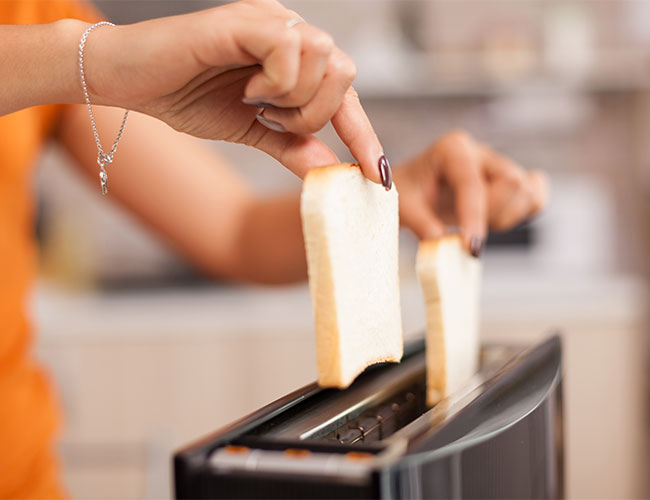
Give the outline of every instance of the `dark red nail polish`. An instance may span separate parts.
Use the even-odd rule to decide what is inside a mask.
[[[392,173],[390,165],[384,154],[379,158],[378,165],[380,174],[381,182],[387,191],[391,189],[392,185]]]
[[[473,257],[478,258],[480,255],[482,251],[483,247],[483,239],[477,236],[473,236],[470,241],[470,252]]]
[[[255,107],[266,108],[277,108],[277,106],[267,102],[265,102],[264,98],[242,98],[242,102],[245,104],[250,105]]]

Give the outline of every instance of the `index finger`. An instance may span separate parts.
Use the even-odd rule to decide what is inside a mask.
[[[478,254],[485,239],[487,232],[486,193],[480,169],[481,163],[481,156],[478,148],[472,143],[471,139],[459,135],[447,141],[445,154],[442,169],[445,175],[445,179],[453,190],[455,197],[455,207],[462,233],[463,239],[468,249],[474,254]]]
[[[334,152],[318,138],[312,135],[300,135],[289,133],[283,133],[271,130],[257,122],[251,128],[247,135],[241,142],[267,153],[299,177],[303,178],[311,168],[319,166],[339,163],[339,160]]]
[[[389,190],[392,184],[392,174],[388,162],[385,158],[381,144],[360,102],[358,95],[353,87],[349,87],[340,106],[331,119],[332,124],[336,132],[355,158],[359,163],[362,171],[366,177],[374,182],[383,184]]]

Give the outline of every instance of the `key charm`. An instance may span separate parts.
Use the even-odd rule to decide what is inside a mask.
[[[101,190],[103,195],[106,195],[108,191],[107,182],[107,174],[103,167],[99,174],[100,181],[101,185]]]

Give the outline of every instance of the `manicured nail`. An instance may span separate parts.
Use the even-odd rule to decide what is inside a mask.
[[[477,258],[479,257],[482,251],[483,247],[483,239],[477,236],[473,236],[470,241],[470,251],[471,255]]]
[[[242,98],[242,102],[247,105],[250,105],[255,107],[268,108],[276,108],[278,107],[270,103],[266,102],[265,98]]]
[[[286,128],[280,123],[269,119],[265,117],[261,114],[257,114],[256,118],[262,125],[271,130],[279,132],[287,132]]]
[[[392,173],[390,165],[384,154],[379,158],[378,165],[382,184],[388,192],[392,188]]]

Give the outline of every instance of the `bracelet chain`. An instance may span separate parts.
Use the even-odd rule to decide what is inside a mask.
[[[107,21],[103,21],[90,26],[83,34],[80,41],[78,55],[81,84],[89,116],[94,137],[98,150],[97,162],[100,168],[99,174],[102,194],[106,195],[108,191],[107,174],[106,167],[113,162],[114,156],[125,127],[129,112],[130,111],[126,110],[118,133],[111,149],[108,153],[103,151],[97,128],[87,87],[85,73],[84,51],[86,42],[89,35],[94,29],[100,26],[116,26],[112,23]]]

